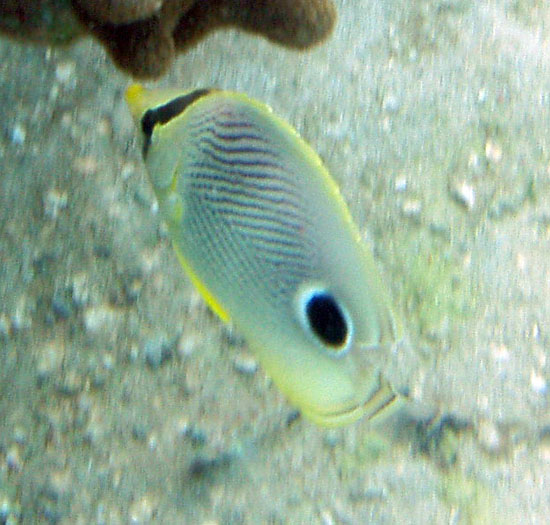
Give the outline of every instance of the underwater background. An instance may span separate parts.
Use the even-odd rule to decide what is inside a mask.
[[[86,39],[66,49],[35,47],[0,39],[0,523],[189,523],[193,524],[318,523],[322,524],[545,523],[550,513],[549,321],[550,297],[550,7],[541,0],[443,0],[375,2],[337,0],[338,22],[332,35],[321,45],[301,54],[236,30],[217,31],[178,59],[165,77],[149,86],[216,87],[242,91],[270,105],[316,149],[337,181],[374,255],[411,343],[396,359],[395,382],[406,384],[411,397],[467,423],[463,428],[448,431],[436,445],[426,448],[414,431],[392,440],[361,423],[328,432],[292,415],[292,408],[271,384],[239,336],[210,313],[181,270],[160,220],[143,166],[138,135],[123,97],[130,78],[116,69],[98,44]]]

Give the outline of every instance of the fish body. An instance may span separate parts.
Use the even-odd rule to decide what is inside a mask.
[[[207,89],[187,92],[152,90],[133,85],[127,91],[128,104],[144,136],[144,161],[180,263],[214,312],[224,321],[231,321],[243,336],[277,386],[306,417],[322,426],[339,426],[364,417],[371,419],[386,413],[397,404],[398,397],[371,357],[399,337],[395,319],[372,256],[362,240],[337,186],[319,158],[290,125],[273,114],[267,106],[240,93]]]

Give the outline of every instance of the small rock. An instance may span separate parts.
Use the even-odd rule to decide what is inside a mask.
[[[13,501],[13,499],[7,494],[0,490],[0,523],[7,525],[15,525],[20,523],[19,519],[21,515],[21,508],[19,504]]]
[[[14,429],[13,434],[13,438],[14,442],[20,445],[25,445],[27,442],[27,434],[26,430],[22,427],[17,425]]]
[[[89,301],[90,297],[89,284],[89,280],[87,274],[82,272],[77,274],[73,277],[72,284],[72,300],[75,306],[78,308],[85,306]]]
[[[495,424],[487,420],[482,420],[479,424],[477,434],[477,438],[480,445],[486,452],[493,454],[497,454],[501,452],[502,446],[502,438],[499,430]]]
[[[107,305],[103,305],[103,306],[89,307],[85,310],[83,319],[84,321],[84,327],[87,333],[94,334],[101,332],[113,331],[121,316],[119,312]]]
[[[177,344],[177,352],[180,357],[184,358],[188,357],[195,352],[198,347],[200,343],[201,338],[199,334],[192,332],[189,333],[185,332],[180,337]]]
[[[530,382],[532,390],[537,394],[542,395],[546,394],[547,390],[547,382],[544,377],[540,374],[532,370],[530,377]]]
[[[189,423],[187,419],[183,419],[178,422],[178,426],[177,431],[180,436],[184,437],[190,441],[194,446],[201,446],[207,443],[207,435],[205,431],[198,427],[194,425]]]
[[[111,247],[105,244],[96,244],[93,249],[95,255],[99,258],[107,259],[111,257],[112,253],[112,251]]]
[[[341,433],[336,430],[332,429],[328,429],[324,434],[323,439],[324,444],[329,448],[333,448],[339,444],[342,440]]]
[[[156,510],[156,503],[149,497],[146,496],[136,501],[130,506],[129,513],[129,520],[132,525],[138,525],[150,523]]]
[[[510,358],[510,352],[507,347],[503,344],[499,344],[492,342],[489,345],[492,358],[497,362],[504,363],[508,362]]]
[[[43,197],[43,204],[44,214],[47,218],[51,220],[55,220],[58,216],[59,212],[67,207],[68,199],[66,192],[61,192],[52,188],[51,190],[47,191]]]
[[[135,164],[130,162],[125,162],[127,163],[124,163],[121,169],[120,173],[122,180],[126,181],[128,179],[136,172],[136,168]]]
[[[323,525],[335,525],[336,523],[331,511],[327,509],[324,510],[320,512],[320,523]]]
[[[38,355],[36,368],[37,374],[37,379],[40,381],[45,381],[57,371],[61,369],[65,353],[65,348],[63,344],[55,340],[47,343],[40,347],[37,353]]]
[[[420,216],[422,209],[422,204],[419,200],[413,199],[408,199],[403,202],[402,208],[402,212],[404,216],[408,218],[417,220]]]
[[[257,372],[258,367],[258,363],[256,359],[252,355],[241,353],[235,357],[233,363],[235,370],[243,374],[248,375],[252,375]]]
[[[141,292],[143,288],[144,283],[142,279],[138,277],[135,277],[124,281],[123,288],[125,297],[127,304],[131,304],[135,303],[138,299]]]
[[[56,384],[55,388],[58,393],[64,396],[70,397],[74,396],[79,393],[82,389],[83,385],[83,381],[81,376],[75,371],[67,371],[62,379]]]
[[[116,362],[115,358],[112,354],[108,353],[104,354],[101,361],[102,365],[105,370],[110,371],[114,370],[114,369]]]
[[[17,445],[12,445],[8,450],[6,454],[6,463],[9,470],[16,472],[20,472],[23,465],[23,461],[21,457],[20,451],[20,447]]]
[[[149,430],[148,426],[143,422],[136,422],[132,427],[132,437],[137,441],[142,442],[146,441]]]
[[[86,415],[87,424],[83,432],[84,439],[89,443],[100,443],[108,432],[107,428],[108,426],[104,418],[103,411],[96,409],[92,406],[91,406]]]
[[[387,497],[384,488],[366,487],[359,486],[357,487],[353,487],[350,491],[349,497],[350,501],[354,502],[369,501],[384,501]]]
[[[491,140],[488,140],[485,145],[485,155],[488,161],[494,164],[499,163],[502,159],[503,154],[502,149],[499,144]]]
[[[75,73],[76,64],[72,61],[67,61],[61,63],[57,65],[55,72],[55,76],[57,81],[63,84],[67,84],[69,81],[76,82],[75,77],[74,73]]]
[[[11,323],[7,315],[1,312],[0,317],[0,337],[5,337],[9,336],[11,327]]]
[[[539,444],[541,457],[545,462],[550,462],[550,427],[546,425],[541,431],[539,436],[540,440],[540,446]]]
[[[96,173],[98,169],[98,165],[97,161],[94,157],[88,156],[84,156],[76,159],[73,164],[74,169],[82,176],[90,176]]]
[[[30,307],[27,303],[27,300],[25,296],[21,296],[17,302],[15,310],[11,317],[11,326],[14,331],[19,331],[31,328],[32,323],[32,319],[30,315]]]
[[[398,176],[396,180],[395,179],[394,187],[395,191],[400,193],[405,192],[408,186],[408,184],[407,180],[405,176]]]
[[[71,492],[74,483],[68,470],[56,470],[58,471],[51,472],[44,488],[44,493],[50,500],[57,501],[62,497]]]
[[[23,145],[26,139],[26,132],[25,128],[21,125],[19,124],[15,124],[11,131],[11,137],[12,143],[16,145]]]
[[[463,182],[458,184],[453,188],[452,193],[453,198],[460,204],[466,208],[466,209],[471,210],[475,203],[475,192],[473,187],[469,183]]]
[[[147,364],[152,368],[156,369],[162,365],[166,360],[170,359],[173,355],[171,347],[163,336],[159,337],[153,338],[146,341],[143,348]]]
[[[382,102],[382,106],[383,110],[389,113],[395,113],[399,110],[401,105],[399,100],[394,94],[390,93],[385,95]]]
[[[71,316],[72,312],[71,305],[65,299],[65,298],[59,295],[54,295],[52,302],[52,310],[54,315],[57,320],[62,320],[67,319]]]

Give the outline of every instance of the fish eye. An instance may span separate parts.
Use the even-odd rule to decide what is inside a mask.
[[[307,329],[321,342],[324,347],[334,352],[339,354],[346,350],[350,337],[351,326],[347,314],[334,296],[328,291],[321,289],[314,289],[306,292],[301,298],[301,312],[303,321]]]

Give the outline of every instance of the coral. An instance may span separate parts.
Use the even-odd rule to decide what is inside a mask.
[[[210,32],[218,28],[232,26],[261,35],[279,44],[298,49],[304,49],[321,41],[330,33],[336,18],[335,10],[331,0],[5,0],[0,7],[0,31],[19,38],[44,43],[62,43],[71,41],[84,33],[90,33],[102,43],[118,66],[136,77],[153,78],[161,76],[172,63],[177,53],[187,50]]]
[[[72,41],[81,35],[84,31],[73,9],[71,0],[0,0],[0,32],[4,33],[13,38],[44,44],[64,44]]]

